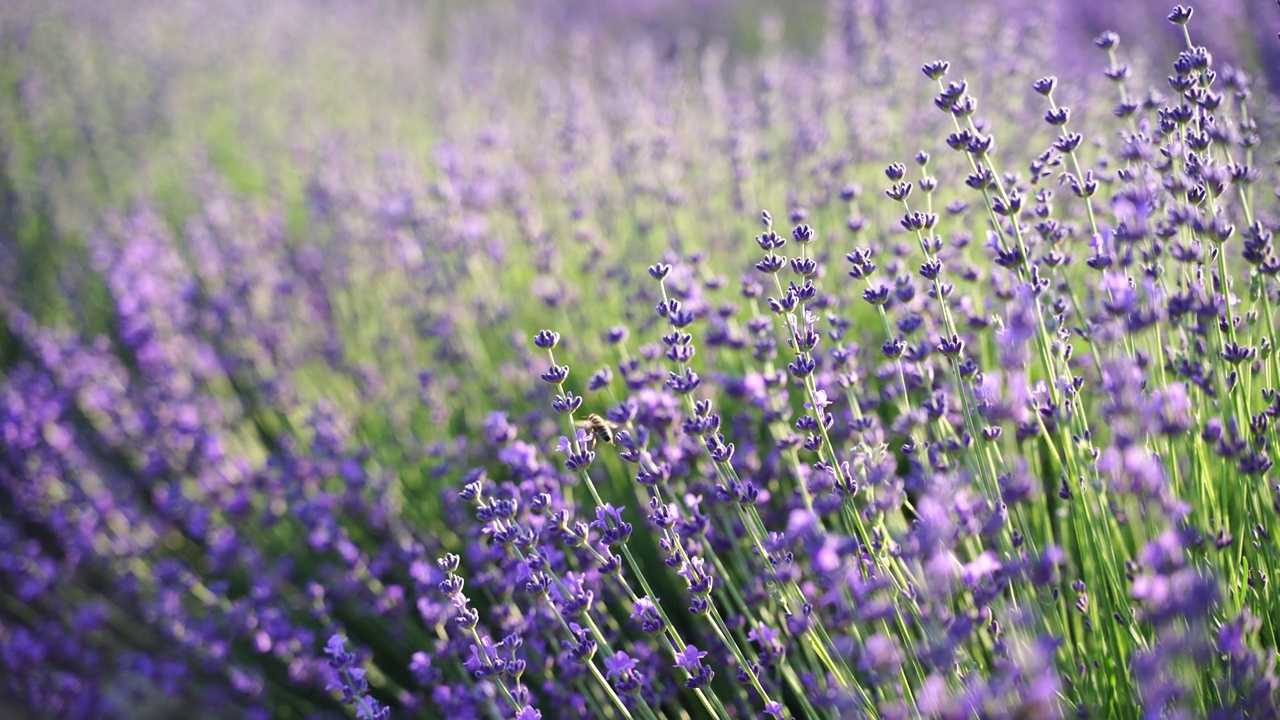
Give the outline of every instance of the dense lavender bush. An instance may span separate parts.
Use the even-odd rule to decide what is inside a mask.
[[[1280,372],[1274,99],[1197,41],[1214,13],[1178,7],[1148,29],[1183,48],[1163,66],[1106,31],[1066,63],[1045,42],[1064,10],[1051,3],[1001,25],[986,14],[909,18],[888,4],[831,2],[822,39],[802,48],[767,24],[756,55],[693,36],[619,38],[516,14],[519,33],[464,21],[437,63],[431,163],[406,148],[366,160],[367,144],[334,140],[297,148],[300,190],[253,194],[204,161],[193,183],[196,209],[177,222],[164,201],[119,203],[94,222],[71,288],[47,310],[16,277],[3,277],[0,401],[0,705],[47,717],[622,717],[1277,717],[1277,667]]]

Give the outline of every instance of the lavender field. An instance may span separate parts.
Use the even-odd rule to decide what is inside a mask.
[[[1280,718],[1280,247],[1280,5],[1262,0],[945,3],[926,0],[561,0],[411,3],[399,0],[14,0],[0,7],[0,594],[0,719],[419,718],[688,720],[742,718]]]

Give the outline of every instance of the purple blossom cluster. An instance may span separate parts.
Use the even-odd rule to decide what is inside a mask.
[[[105,331],[41,316],[0,285],[0,701],[54,718],[213,717],[663,718],[1274,717],[1279,715],[1277,545],[1280,534],[1280,364],[1274,100],[1196,41],[1203,13],[1177,5],[1162,26],[1182,48],[1161,73],[1132,70],[1118,35],[1105,31],[1071,75],[1047,76],[1053,60],[996,43],[983,65],[962,33],[952,61],[918,58],[878,34],[877,3],[833,3],[830,41],[801,53],[768,31],[760,56],[734,59],[718,44],[617,43],[533,24],[504,44],[479,34],[447,55],[431,166],[388,152],[371,166],[339,146],[317,153],[300,208],[235,193],[214,172],[200,177],[199,209],[177,225],[145,207],[107,215],[87,243],[89,273],[106,310]]]

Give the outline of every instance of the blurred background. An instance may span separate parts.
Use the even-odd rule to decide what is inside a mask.
[[[486,73],[483,46],[507,39],[543,44],[537,59],[544,64],[586,33],[597,43],[644,43],[669,54],[720,44],[731,63],[767,52],[771,42],[788,54],[867,53],[867,77],[883,72],[866,46],[879,36],[915,49],[920,56],[956,59],[967,32],[948,28],[982,28],[1028,46],[1030,55],[1052,61],[1042,72],[1099,77],[1104,64],[1090,40],[1108,28],[1120,34],[1127,60],[1134,65],[1167,63],[1183,42],[1172,26],[1151,27],[1169,8],[1164,0],[946,2],[866,0],[545,0],[517,3],[491,1],[183,0],[11,0],[0,7],[0,229],[0,288],[41,319],[67,318],[69,300],[93,286],[84,276],[83,241],[107,209],[145,202],[175,224],[195,209],[201,178],[216,177],[237,193],[278,199],[289,209],[293,231],[301,229],[304,178],[319,149],[334,144],[369,155],[392,149],[426,162],[439,138],[440,111],[467,81],[456,82],[458,73]],[[1249,69],[1273,91],[1280,86],[1277,8],[1261,0],[1217,0],[1198,4],[1197,35],[1223,61]],[[575,74],[573,55],[557,72]]]

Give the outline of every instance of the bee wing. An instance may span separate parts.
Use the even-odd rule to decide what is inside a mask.
[[[591,422],[588,420],[576,420],[573,425],[578,428],[582,428],[586,429],[591,427]]]

